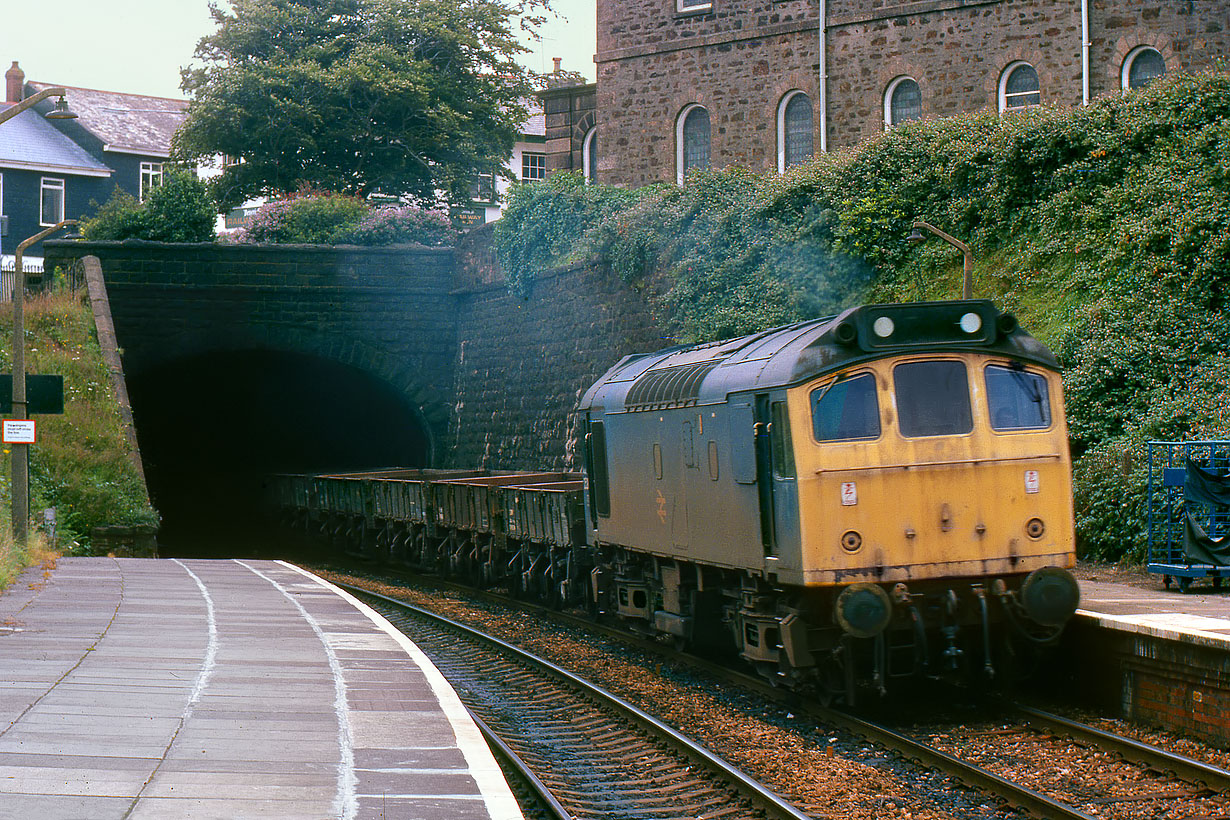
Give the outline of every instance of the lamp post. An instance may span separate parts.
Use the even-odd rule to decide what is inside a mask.
[[[917,243],[924,241],[926,237],[922,235],[921,230],[926,230],[942,239],[962,251],[964,259],[963,299],[972,299],[972,279],[973,257],[969,246],[943,231],[922,220],[913,222],[912,232],[907,238],[908,242]]]
[[[12,389],[13,418],[24,419],[28,416],[27,405],[24,352],[24,295],[25,283],[23,257],[24,251],[31,245],[67,226],[77,224],[76,220],[65,220],[21,242],[15,251],[13,288]],[[24,443],[12,443],[12,528],[15,542],[25,546],[28,536],[29,501],[28,488],[28,446]],[[79,116],[70,110],[65,99],[66,89],[62,87],[51,87],[30,96],[0,112],[0,125],[50,97],[60,97],[55,108],[44,116],[48,119],[74,119]]]
[[[66,89],[62,87],[48,88],[20,101],[9,108],[0,112],[0,123],[7,121],[40,102],[52,96],[59,96],[55,109],[44,116],[48,119],[74,119],[79,116],[70,110],[65,99]]]
[[[13,308],[12,363],[12,410],[14,419],[28,419],[27,406],[24,343],[24,300],[25,282],[23,254],[29,246],[68,226],[77,224],[77,220],[62,221],[21,242],[16,248],[12,298]],[[12,454],[12,530],[15,543],[25,546],[28,536],[29,503],[28,482],[28,443],[11,443]]]

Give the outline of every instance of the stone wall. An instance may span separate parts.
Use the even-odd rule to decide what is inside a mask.
[[[100,259],[126,372],[130,379],[149,369],[199,354],[248,350],[300,353],[353,367],[384,381],[419,411],[436,462],[447,460],[444,444],[451,414],[457,323],[453,253],[452,249],[151,243],[131,240],[122,242],[48,242],[46,254],[49,267],[57,260],[92,255]]]
[[[387,382],[420,410],[432,442],[431,463],[441,466],[529,469],[570,467],[571,413],[582,392],[622,356],[665,346],[645,300],[602,266],[588,263],[542,273],[526,299],[511,295],[492,247],[493,226],[474,229],[454,250],[337,248],[318,246],[181,245],[139,242],[50,242],[47,262],[89,255],[99,256],[128,376],[195,354],[223,351],[266,350],[303,353],[350,365]]]
[[[710,13],[678,13],[674,0],[604,0],[598,6],[597,105],[600,180],[634,186],[675,179],[677,118],[687,104],[705,105],[711,117],[711,162],[714,167],[738,165],[762,172],[777,168],[777,110],[783,96],[794,89],[807,93],[814,103],[815,145],[819,150],[819,26],[816,0],[714,0]],[[892,80],[907,75],[919,82],[924,118],[998,108],[1000,78],[1011,63],[1025,60],[1037,69],[1043,103],[1068,106],[1081,103],[1081,3],[1074,0],[829,0],[827,4],[828,149],[848,146],[884,130],[884,95]],[[1223,4],[1208,2],[1141,2],[1137,0],[1090,0],[1090,95],[1120,92],[1123,60],[1136,46],[1153,46],[1165,57],[1167,70],[1204,70],[1230,54],[1230,24]]]
[[[473,231],[458,248],[458,257],[478,265],[459,265],[459,275],[467,283],[458,294],[458,351],[454,416],[449,430],[452,466],[498,469],[579,469],[573,458],[576,426],[571,412],[585,390],[624,355],[657,349],[665,346],[645,300],[602,265],[582,264],[545,272],[537,278],[527,299],[510,294],[494,257],[485,252],[491,238],[491,231]]]

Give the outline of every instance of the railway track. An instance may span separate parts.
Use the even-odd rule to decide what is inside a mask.
[[[590,632],[599,632],[644,651],[698,668],[724,685],[737,686],[783,705],[813,722],[827,734],[832,727],[896,753],[899,757],[941,772],[989,797],[1002,808],[987,816],[1017,816],[1020,810],[1034,817],[1090,820],[1111,817],[1151,817],[1230,818],[1230,772],[1171,752],[1037,710],[998,703],[999,721],[993,728],[977,728],[965,739],[957,732],[933,731],[893,728],[843,711],[802,702],[761,679],[692,657],[685,659],[653,642],[639,641],[623,631],[572,616],[530,607],[536,622],[550,618]],[[1058,790],[1034,776],[1044,767],[1047,743],[1069,740],[1092,751],[1099,765],[1079,774],[1090,784]],[[1016,739],[1033,735],[1040,741],[1032,753],[1015,752],[1017,767],[1001,765],[1004,756],[986,748],[995,741],[1009,748]],[[1130,767],[1142,775],[1135,787],[1110,789],[1098,784],[1099,778],[1118,781],[1122,775],[1100,774],[1100,765]],[[1131,808],[1151,807],[1158,801],[1182,801],[1198,808],[1183,814],[1136,814]],[[504,606],[527,606],[486,593],[479,596]],[[456,587],[469,597],[477,594],[472,589]],[[975,754],[970,738],[977,737],[980,745]],[[952,816],[967,816],[958,810]]]
[[[610,819],[744,818],[765,817],[774,820],[805,820],[809,817],[739,770],[674,729],[610,693],[539,657],[464,625],[397,600],[351,586],[347,590],[363,598],[399,628],[405,628],[441,670],[489,732],[501,740],[503,752],[540,782],[566,817]]]

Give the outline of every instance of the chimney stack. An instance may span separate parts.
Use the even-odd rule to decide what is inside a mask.
[[[17,61],[13,61],[11,68],[6,73],[6,101],[10,103],[16,103],[22,101],[24,97],[24,85],[25,75],[23,70],[19,66]]]
[[[554,74],[559,74],[561,71],[562,57],[553,57],[554,69]],[[16,66],[16,63],[13,64]]]

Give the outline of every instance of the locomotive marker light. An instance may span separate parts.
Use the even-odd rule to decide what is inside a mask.
[[[913,223],[911,233],[906,240],[912,243],[919,243],[927,239],[920,231],[924,229],[937,236],[962,251],[963,255],[963,299],[972,299],[972,279],[973,257],[969,246],[925,221],[918,220]]]
[[[976,312],[971,312],[963,315],[959,321],[959,326],[962,331],[968,334],[973,334],[980,330],[982,326],[982,318]]]

